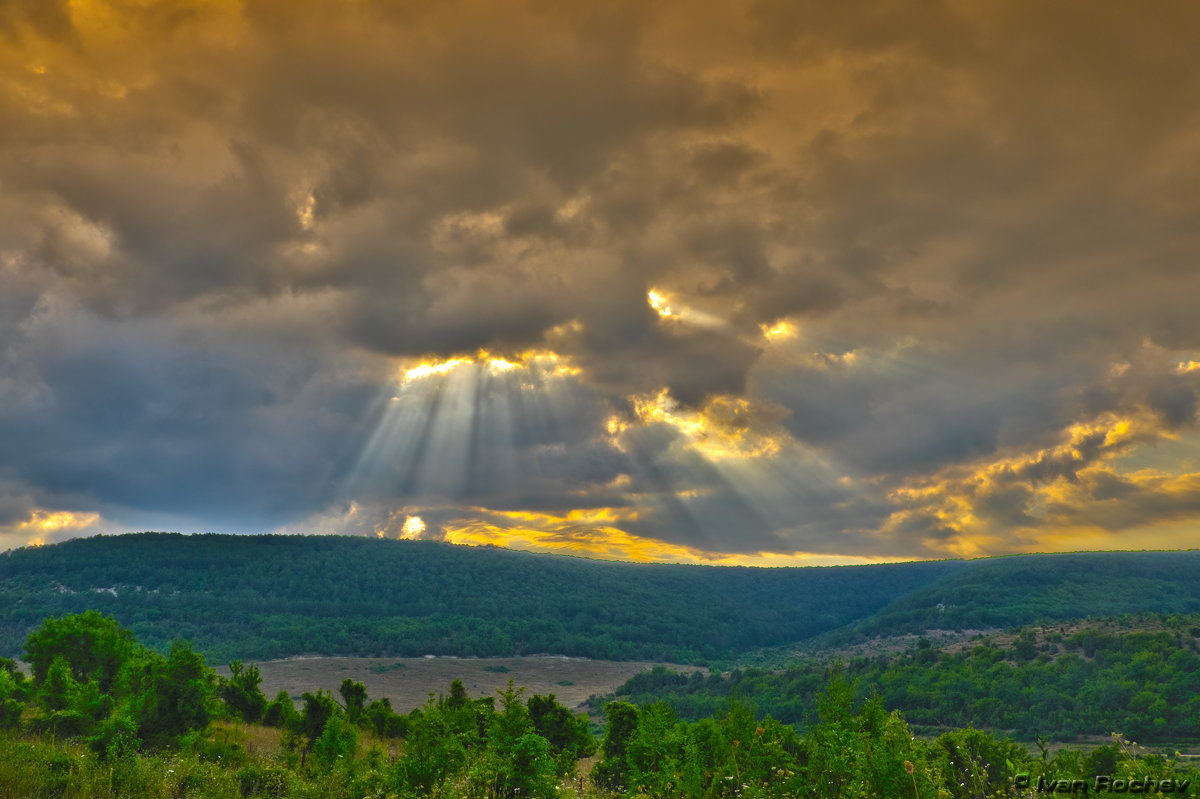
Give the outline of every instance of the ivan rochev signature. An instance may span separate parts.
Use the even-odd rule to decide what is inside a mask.
[[[1146,794],[1151,793],[1174,794],[1186,794],[1191,780],[1157,779],[1149,776],[1138,778],[1119,778],[1101,775],[1088,780],[1078,779],[1057,779],[1042,775],[1034,782],[1028,773],[1014,775],[1014,788],[1025,789],[1032,787],[1038,792],[1069,794],[1104,793],[1129,793]]]

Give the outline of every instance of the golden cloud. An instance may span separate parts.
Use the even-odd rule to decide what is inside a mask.
[[[967,558],[1006,551],[1091,549],[1103,542],[1118,543],[1113,533],[1173,524],[1184,517],[1200,519],[1200,474],[1169,474],[1149,469],[1122,474],[1112,463],[1142,444],[1178,437],[1148,411],[1127,414],[1106,413],[1094,419],[1068,425],[1057,444],[1039,450],[948,469],[931,478],[918,479],[891,491],[888,498],[898,507],[881,530],[886,535],[896,535],[909,526],[930,528],[923,542],[930,550]]]
[[[711,398],[703,407],[693,410],[684,407],[671,398],[668,389],[664,388],[655,394],[631,397],[635,418],[642,424],[662,423],[670,426],[683,435],[692,449],[713,460],[762,458],[774,456],[780,451],[782,434],[770,429],[764,416],[746,399],[724,395]],[[609,433],[619,433],[626,427],[618,420],[609,420]]]
[[[481,349],[470,355],[459,355],[443,359],[422,359],[405,361],[399,370],[403,381],[414,381],[429,377],[448,374],[461,366],[476,365],[497,373],[521,369],[535,369],[540,372],[558,375],[576,375],[581,370],[570,363],[569,359],[547,349],[530,350],[503,356]]]
[[[897,559],[803,553],[743,553],[726,555],[636,536],[614,526],[623,519],[636,518],[638,511],[627,508],[601,508],[571,511],[561,514],[514,511],[492,511],[482,508],[473,508],[476,517],[457,520],[444,524],[445,540],[453,543],[480,546],[491,545],[531,551],[620,561],[756,566],[846,565],[886,562]]]
[[[38,508],[31,511],[28,519],[0,529],[0,540],[19,541],[28,546],[41,546],[62,537],[72,537],[93,528],[101,519],[100,513],[88,512],[56,511]]]

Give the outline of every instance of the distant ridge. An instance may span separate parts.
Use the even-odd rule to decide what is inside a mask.
[[[0,653],[16,654],[27,635],[45,617],[93,608],[116,617],[149,646],[164,647],[175,637],[187,638],[211,658],[265,659],[306,653],[415,656],[426,654],[477,656],[549,653],[609,659],[659,659],[698,663],[757,647],[806,638],[869,616],[899,598],[963,567],[956,562],[793,569],[761,569],[621,563],[420,541],[401,541],[359,537],[143,533],[78,539],[47,547],[17,550],[0,560]]]
[[[827,634],[859,636],[942,627],[1006,626],[1039,619],[1142,612],[1200,611],[1200,552],[1033,555],[983,560],[770,569],[621,563],[426,542],[335,536],[137,534],[78,539],[52,546],[15,550],[0,558],[0,655],[18,655],[28,633],[48,616],[94,609],[114,616],[148,646],[166,647],[173,638],[188,638],[212,660],[273,658],[301,654],[409,656],[428,654],[483,656],[547,653],[610,659],[658,659],[697,664]]]
[[[944,575],[939,581],[907,595],[871,617],[853,625],[851,633],[861,636],[918,633],[933,629],[972,629],[1018,626],[1040,621],[1056,621],[1089,617],[1101,618],[1140,613],[1188,614],[1200,612],[1200,550],[1140,551],[1016,555],[968,561],[965,569]]]

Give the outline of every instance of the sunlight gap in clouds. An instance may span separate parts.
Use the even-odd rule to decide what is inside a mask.
[[[759,326],[764,337],[772,342],[784,340],[794,337],[797,333],[794,325],[788,321],[784,320],[769,326],[765,324]]]
[[[550,514],[498,513],[479,508],[473,510],[484,518],[466,518],[447,524],[444,539],[452,543],[477,546],[501,546],[535,552],[572,555],[600,559],[641,562],[661,562],[708,565],[774,566],[814,566],[880,563],[895,559],[858,556],[760,552],[724,554],[632,535],[618,527],[604,522],[611,520],[608,512],[571,513],[561,516]]]
[[[651,289],[648,293],[647,298],[650,305],[660,316],[667,317],[672,316],[672,311],[665,297],[655,290]]]
[[[536,363],[543,372],[547,365],[552,365],[554,373],[558,375],[579,374],[579,369],[569,364],[556,353],[549,350],[530,350],[508,357],[495,356],[486,350],[479,350],[473,355],[454,356],[443,360],[419,360],[415,366],[403,366],[403,380],[407,382],[437,375],[444,375],[462,366],[472,366],[483,367],[494,373],[501,373],[520,368],[529,368],[530,363]]]
[[[665,388],[653,395],[632,397],[635,418],[642,424],[661,423],[669,425],[687,437],[688,445],[711,460],[734,458],[743,459],[774,456],[780,449],[779,439],[755,430],[743,420],[751,414],[751,405],[745,398],[726,396],[713,397],[702,409],[692,410],[681,407]],[[610,426],[610,431],[621,429],[618,423]]]
[[[101,520],[101,515],[96,512],[55,511],[42,508],[35,508],[30,513],[29,518],[5,527],[0,525],[0,541],[8,545],[42,546],[65,537],[72,537],[86,532],[94,528]]]
[[[722,329],[727,330],[731,327],[728,322],[713,314],[690,307],[671,299],[664,293],[654,288],[647,291],[647,302],[658,315],[672,323],[684,324],[707,329]]]
[[[470,355],[402,362],[397,369],[397,382],[385,391],[390,395],[343,488],[344,495],[361,503],[400,502],[407,507],[436,506],[451,501],[462,501],[476,494],[502,494],[518,489],[517,458],[528,430],[540,436],[556,425],[555,395],[579,370],[556,353],[544,350],[528,351],[504,356],[482,350]],[[428,530],[426,520],[416,526],[414,510],[402,528],[408,537],[419,537]]]
[[[534,350],[502,356],[483,350],[472,354],[402,361],[390,396],[345,485],[343,494],[355,507],[398,505],[374,530],[381,537],[433,537],[458,543],[493,544],[621,559],[717,563],[865,562],[871,560],[837,554],[796,553],[796,546],[774,533],[805,524],[796,518],[826,490],[844,491],[831,465],[794,443],[778,425],[777,411],[766,412],[743,397],[719,395],[692,409],[675,402],[668,389],[628,398],[630,412],[595,418],[596,430],[565,430],[560,426],[582,373],[566,358],[552,351]],[[571,487],[553,485],[560,476],[546,467],[541,457],[568,453],[567,440],[583,436],[574,446],[608,446],[625,457],[617,473]],[[741,554],[720,551],[730,535],[742,538]],[[574,507],[539,511],[539,502],[574,503]],[[695,543],[672,542],[680,530],[690,530]]]

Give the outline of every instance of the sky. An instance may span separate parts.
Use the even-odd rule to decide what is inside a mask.
[[[1189,548],[1200,542],[1200,191],[1200,5],[1018,0],[829,3],[824,0],[652,0],[558,3],[541,0],[5,0],[0,18],[0,548],[127,531],[326,533],[431,539],[614,559],[757,565],[833,564],[1096,549]]]

